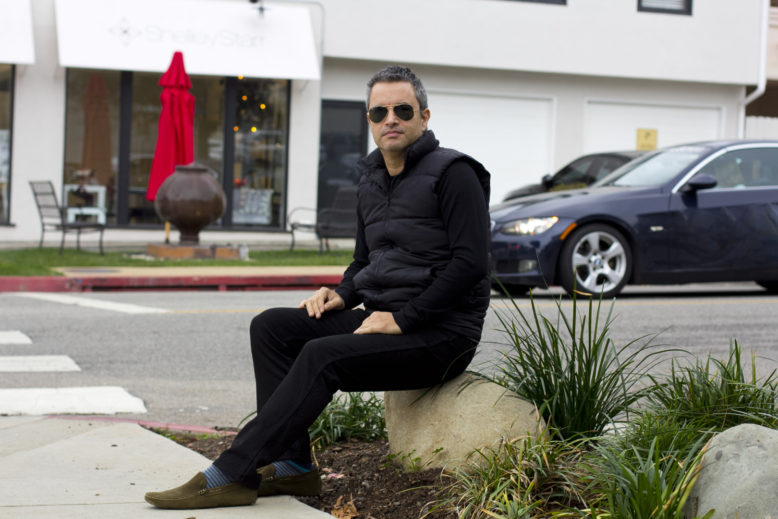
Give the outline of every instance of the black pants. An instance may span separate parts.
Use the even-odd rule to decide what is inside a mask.
[[[259,486],[256,468],[283,459],[310,460],[308,429],[331,400],[335,391],[381,391],[418,389],[437,385],[462,373],[473,358],[477,341],[443,329],[428,328],[401,335],[356,335],[352,333],[369,314],[363,310],[328,311],[319,319],[309,317],[305,309],[279,308],[265,311],[254,318],[251,324],[251,345],[255,376],[258,414],[236,435],[231,447],[215,461],[215,465],[232,479],[250,487]]]

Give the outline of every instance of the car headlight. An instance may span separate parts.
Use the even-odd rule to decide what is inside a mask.
[[[553,216],[552,217],[536,218],[532,217],[509,222],[501,226],[500,231],[505,234],[524,235],[535,235],[543,233],[552,227],[560,218]]]

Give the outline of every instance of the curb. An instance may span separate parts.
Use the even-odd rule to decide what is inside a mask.
[[[324,286],[335,287],[341,280],[343,275],[320,274],[322,275],[271,275],[249,276],[133,276],[101,277],[97,276],[75,277],[42,276],[38,277],[0,277],[0,292],[16,292],[20,291],[43,292],[70,292],[156,290],[215,290],[219,291],[236,290],[299,290],[317,288]]]
[[[46,419],[53,419],[79,421],[94,421],[116,423],[132,423],[149,429],[153,428],[173,431],[185,433],[202,434],[215,434],[229,436],[236,435],[238,431],[227,430],[213,427],[193,425],[172,423],[139,419],[111,417],[107,416],[79,415],[46,415]]]

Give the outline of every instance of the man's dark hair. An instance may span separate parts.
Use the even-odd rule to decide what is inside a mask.
[[[427,93],[421,81],[410,68],[402,66],[393,65],[386,67],[375,74],[367,83],[367,100],[366,104],[369,109],[369,99],[372,88],[376,83],[383,82],[407,82],[411,84],[414,90],[420,109],[423,110],[427,108]]]

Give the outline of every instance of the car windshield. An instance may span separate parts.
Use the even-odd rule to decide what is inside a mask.
[[[705,147],[685,146],[665,150],[654,153],[628,163],[600,181],[596,185],[605,185],[627,187],[647,187],[660,185],[670,180],[697,160],[708,151]]]

